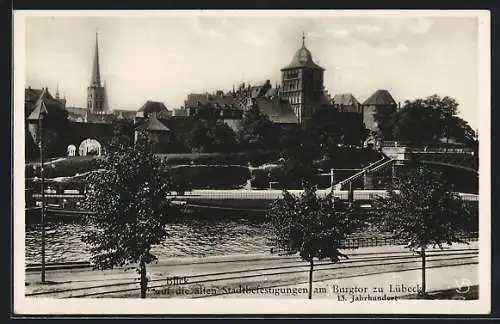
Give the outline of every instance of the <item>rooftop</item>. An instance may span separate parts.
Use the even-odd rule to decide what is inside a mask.
[[[362,105],[396,105],[396,102],[391,95],[388,90],[383,89],[379,89],[374,93],[367,99],[365,101]]]

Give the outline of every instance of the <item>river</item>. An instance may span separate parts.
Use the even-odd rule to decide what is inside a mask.
[[[269,226],[262,219],[246,218],[233,218],[199,219],[189,217],[167,224],[168,235],[163,244],[155,247],[152,251],[158,258],[175,257],[198,257],[220,255],[262,253],[269,252],[271,247]],[[46,226],[46,262],[89,261],[90,256],[87,251],[87,247],[81,240],[85,225],[80,221],[65,221],[49,222]],[[40,224],[26,224],[25,251],[26,255],[25,264],[40,263],[41,242]]]

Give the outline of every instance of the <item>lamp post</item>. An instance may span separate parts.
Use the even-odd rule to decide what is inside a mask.
[[[43,99],[45,96],[46,89],[44,89],[37,102],[33,111],[28,117],[28,124],[29,130],[35,142],[39,145],[40,163],[41,193],[41,282],[45,284],[45,205],[44,170],[44,159],[43,152],[44,154],[43,139],[43,122],[47,114],[47,110]]]

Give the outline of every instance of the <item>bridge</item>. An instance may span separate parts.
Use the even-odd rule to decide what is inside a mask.
[[[392,142],[384,142],[381,148],[383,158],[365,167],[353,175],[336,183],[332,183],[334,190],[346,190],[350,188],[373,190],[385,188],[398,177],[400,171],[413,162],[416,162],[429,165],[442,171],[449,178],[454,180],[456,185],[460,191],[478,193],[479,161],[478,156],[472,149],[464,148],[443,148],[421,147],[409,146],[404,143]]]
[[[221,190],[208,189],[204,190],[193,190],[180,195],[174,192],[166,198],[171,200],[174,205],[181,208],[204,210],[212,210],[216,212],[265,212],[273,201],[282,197],[284,191],[275,189],[253,190],[240,189],[228,190]],[[355,202],[362,208],[369,209],[373,207],[373,201],[379,197],[386,197],[388,194],[386,190],[354,190],[350,192],[346,190],[335,190],[323,189],[316,192],[320,196],[325,196],[331,193],[335,199],[342,201],[346,201],[350,200]],[[66,217],[84,217],[91,213],[74,207],[69,209],[67,204],[69,200],[78,201],[84,198],[84,195],[51,194],[46,194],[46,198],[48,202],[46,210],[50,215],[54,215]],[[456,193],[464,202],[477,203],[479,199],[478,194],[460,193]],[[30,214],[30,217],[36,219],[40,208],[26,208],[26,215]],[[304,190],[290,190],[289,192],[294,195],[300,195]],[[34,200],[41,199],[39,194],[33,194]]]

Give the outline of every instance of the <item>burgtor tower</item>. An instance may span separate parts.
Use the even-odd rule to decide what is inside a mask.
[[[303,34],[301,48],[296,52],[290,64],[281,69],[282,75],[282,86],[280,90],[280,95],[289,101],[297,117],[299,123],[303,123],[307,119],[311,117],[314,113],[324,103],[323,80],[324,68],[314,63],[311,53],[305,46],[305,37]]]

